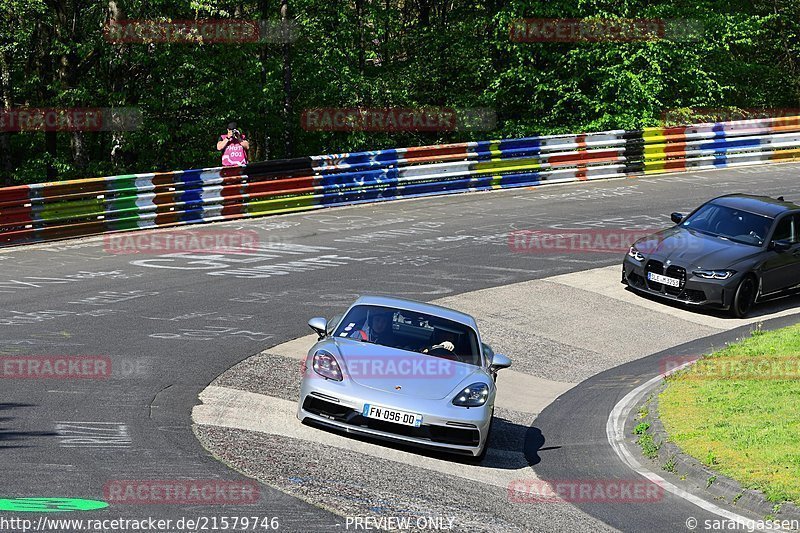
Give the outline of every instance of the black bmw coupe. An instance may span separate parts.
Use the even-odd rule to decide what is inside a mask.
[[[790,294],[800,289],[800,206],[777,198],[739,194],[732,194],[710,200],[688,215],[672,212],[671,219],[676,225],[636,241],[624,259],[621,280],[633,290],[691,305],[729,310],[734,317],[745,317],[756,302]]]

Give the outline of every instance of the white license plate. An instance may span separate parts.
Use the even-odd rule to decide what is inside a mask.
[[[649,280],[658,283],[666,285],[673,287],[680,287],[681,280],[677,278],[673,278],[651,272],[649,272],[647,276]]]
[[[363,410],[363,416],[384,421],[415,427],[419,427],[422,422],[422,415],[371,404],[365,404]]]

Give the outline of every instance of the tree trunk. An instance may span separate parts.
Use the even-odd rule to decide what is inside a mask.
[[[78,7],[73,0],[66,0],[54,3],[56,11],[56,34],[62,45],[68,47],[66,51],[60,55],[57,74],[63,90],[70,92],[77,86],[80,74],[78,66],[78,58],[71,46],[79,41],[76,29],[78,13]],[[87,158],[84,131],[71,131],[70,136],[70,142],[73,164],[78,171],[85,171],[87,164]],[[76,102],[72,101],[67,104],[71,107],[77,107],[85,102]]]
[[[356,6],[358,30],[358,50],[359,54],[358,59],[359,71],[363,76],[365,69],[365,42],[364,19],[364,0],[356,0]]]
[[[13,102],[11,82],[11,61],[10,54],[4,50],[0,50],[0,112],[13,108]],[[13,183],[12,176],[14,165],[12,158],[11,145],[11,132],[0,132],[0,186],[7,186]]]
[[[70,143],[72,150],[73,162],[79,171],[85,171],[87,166],[88,160],[85,143],[85,135],[83,131],[73,131],[71,134]]]
[[[430,26],[431,13],[432,7],[432,0],[419,0],[419,20],[420,26],[424,28]]]
[[[268,0],[259,0],[259,11],[262,24],[260,27],[262,30],[261,38],[264,39],[259,50],[260,78],[260,89],[262,93],[259,99],[259,109],[258,115],[262,123],[254,126],[252,138],[254,149],[249,159],[253,161],[269,160],[269,103],[264,95],[269,82],[267,66],[270,55],[269,43],[265,38],[267,32],[272,36],[272,28],[266,25],[269,18],[269,4]]]
[[[52,105],[53,95],[50,87],[56,76],[52,58],[47,52],[52,46],[52,42],[57,39],[52,23],[48,24],[41,19],[36,19],[31,44],[32,51],[28,56],[28,65],[27,70],[33,73],[36,78],[44,81],[37,84],[34,92],[36,101],[43,107]],[[54,165],[57,155],[57,133],[53,131],[45,131],[44,151],[47,155],[46,176],[46,181],[55,181],[57,177],[57,171]]]
[[[293,152],[293,141],[292,136],[293,124],[291,124],[292,116],[292,75],[290,59],[291,47],[289,40],[288,0],[281,0],[281,22],[283,41],[283,81],[284,99],[283,112],[284,134],[285,157],[290,158]]]
[[[128,44],[114,44],[114,57],[109,69],[110,85],[113,94],[127,94],[127,81],[129,74],[129,52],[130,48]],[[117,171],[124,169],[127,163],[126,152],[126,132],[122,130],[113,130],[111,134],[111,144],[108,154],[111,162]],[[108,0],[108,23],[118,22],[126,18],[123,8],[116,0]],[[124,95],[118,104],[125,106],[128,98]]]
[[[54,131],[45,131],[45,148],[46,152],[49,156],[49,158],[46,171],[47,181],[55,181],[57,178],[57,170],[53,164],[57,156],[57,133]]]

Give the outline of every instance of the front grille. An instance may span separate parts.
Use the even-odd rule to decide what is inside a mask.
[[[359,416],[359,425],[369,427],[369,428],[394,434],[429,440],[433,442],[456,445],[475,446],[479,444],[479,433],[477,429],[465,429],[431,425],[423,425],[418,428],[391,423]]]
[[[440,442],[468,446],[477,446],[479,443],[479,431],[476,429],[466,429],[432,425],[428,427],[430,432],[431,438],[434,442]]]
[[[365,417],[360,413],[348,407],[308,396],[304,402],[303,409],[312,413],[356,427],[368,428],[393,434],[427,440],[437,443],[468,446],[475,446],[479,444],[480,434],[477,428],[469,429],[432,425],[423,425],[417,428],[374,419]]]
[[[706,295],[702,290],[688,289],[685,288],[687,276],[685,268],[674,265],[669,265],[666,269],[661,261],[651,260],[645,264],[645,279],[632,273],[628,277],[629,282],[640,288],[645,288],[650,291],[674,297],[687,302],[697,303],[706,301]],[[674,287],[652,281],[646,278],[650,272],[670,277],[679,279],[680,283],[679,287]]]
[[[684,268],[672,265],[666,269],[665,275],[669,277],[681,279],[679,287],[664,286],[665,292],[674,296],[678,296],[682,292],[686,282],[686,271]]]
[[[347,417],[354,411],[346,406],[309,396],[305,400],[303,408],[307,411],[329,418],[341,421],[346,421]]]
[[[651,272],[680,280],[680,287],[674,287],[655,282],[648,279],[645,280],[647,288],[653,291],[663,293],[678,297],[683,291],[686,280],[686,270],[682,267],[671,265],[665,269],[663,263],[653,260],[649,260],[645,266],[645,276]]]
[[[653,260],[649,260],[645,266],[645,276],[647,287],[651,290],[658,292],[662,292],[663,288],[662,284],[647,279],[647,274],[651,272],[663,275],[663,263]]]
[[[645,288],[645,282],[644,278],[635,273],[631,272],[631,273],[627,274],[627,280],[632,286],[639,288]]]

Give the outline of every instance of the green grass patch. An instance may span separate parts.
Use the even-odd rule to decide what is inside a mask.
[[[642,449],[643,454],[649,459],[653,459],[657,458],[659,449],[660,449],[660,444],[656,442],[651,434],[647,433],[642,433],[636,441]]]
[[[668,378],[666,388],[659,398],[659,414],[671,440],[685,452],[709,467],[742,483],[745,487],[761,490],[773,502],[792,501],[800,505],[800,324],[770,332],[757,329],[751,337],[716,352],[688,368]]]

